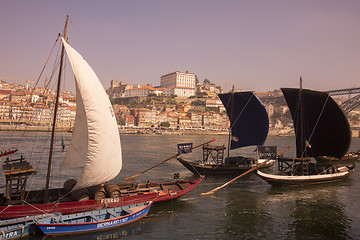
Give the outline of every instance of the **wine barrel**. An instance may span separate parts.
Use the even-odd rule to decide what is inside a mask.
[[[90,194],[88,189],[86,188],[81,188],[83,189],[78,189],[71,192],[71,196],[73,200],[78,201],[86,201],[90,199]]]
[[[105,183],[104,186],[106,193],[112,198],[120,197],[121,195],[119,187],[115,184],[109,183]]]
[[[103,186],[101,185],[97,185],[95,186],[89,187],[88,189],[91,197],[96,200],[100,199],[104,199],[106,196],[106,192]]]

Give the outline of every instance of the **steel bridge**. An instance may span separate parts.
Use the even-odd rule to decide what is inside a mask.
[[[349,88],[347,89],[343,89],[326,91],[332,96],[341,95],[349,95],[358,94],[353,97],[350,98],[342,103],[340,106],[346,114],[350,112],[359,106],[360,106],[360,88]],[[281,99],[283,97],[277,96],[269,96],[265,97],[260,98],[263,102],[276,101]]]
[[[329,94],[333,96],[336,95],[347,95],[358,94],[355,96],[350,98],[341,104],[340,106],[344,111],[345,113],[349,113],[360,105],[360,88],[350,88],[346,89],[334,90],[328,91]]]

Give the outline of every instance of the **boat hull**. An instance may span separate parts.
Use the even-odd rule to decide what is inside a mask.
[[[299,176],[292,176],[282,175],[268,174],[257,170],[257,175],[270,184],[276,186],[302,186],[320,184],[335,182],[340,181],[350,176],[354,172],[354,168],[342,167],[342,171],[336,173],[328,174],[315,175]]]
[[[54,223],[50,223],[55,220],[51,218],[47,218],[41,219],[35,223],[45,235],[60,235],[71,234],[84,233],[98,231],[118,227],[129,224],[142,218],[147,215],[151,206],[151,202],[143,206],[136,211],[126,215],[117,217],[107,217],[98,221],[94,220],[93,215],[97,214],[96,212],[92,211],[79,214],[65,215],[56,218],[61,221]],[[107,213],[107,209],[102,209],[102,213],[104,217]],[[65,218],[69,219],[66,221],[62,220]],[[132,210],[131,206],[129,209]]]
[[[36,204],[14,205],[0,206],[0,219],[7,219],[38,215],[46,213],[53,213],[58,212],[64,214],[69,214],[89,211],[101,209],[105,206],[114,208],[116,207],[151,201],[154,203],[158,203],[178,198],[190,192],[201,182],[204,177],[202,176],[197,179],[191,180],[182,180],[164,183],[158,183],[152,182],[145,184],[140,184],[136,185],[132,188],[127,188],[122,190],[123,196],[111,198],[105,198],[96,200],[78,201],[72,201],[44,204]]]
[[[318,164],[329,164],[339,166],[341,166],[354,163],[355,162],[359,159],[360,155],[360,153],[356,152],[351,152],[346,154],[341,158],[339,159],[334,157],[324,156],[319,156],[315,157],[316,160]]]
[[[43,218],[51,216],[54,216],[51,214],[43,214],[41,215],[34,216],[28,217],[18,218],[6,220],[1,221],[0,228],[0,238],[1,240],[6,239],[16,239],[29,236],[30,235],[35,234],[39,229],[34,222],[34,220]]]
[[[198,173],[206,175],[214,175],[219,174],[217,175],[226,174],[239,174],[243,173],[256,166],[258,164],[235,165],[237,164],[223,164],[215,165],[205,164],[201,164],[193,162],[188,161],[178,157],[177,160],[189,170],[193,172],[194,173]],[[259,168],[265,168],[269,167],[273,165],[275,161],[274,161]]]

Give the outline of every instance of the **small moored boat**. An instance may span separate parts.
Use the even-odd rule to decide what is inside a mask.
[[[97,231],[122,226],[140,219],[146,216],[151,206],[152,202],[146,202],[146,203],[130,205],[114,208],[104,208],[104,209],[66,215],[53,216],[36,220],[36,224],[45,235],[52,235],[73,234]]]
[[[30,235],[34,234],[39,230],[34,221],[45,217],[56,216],[53,214],[44,214],[40,215],[23,217],[5,220],[0,221],[0,239],[17,239],[22,237],[26,237]]]
[[[203,158],[201,162],[189,161],[178,155],[177,160],[192,172],[205,175],[212,174],[236,174],[243,173],[260,163],[254,158],[242,156],[230,156],[230,150],[232,150],[249,146],[258,146],[264,144],[268,134],[269,126],[269,120],[266,108],[253,92],[231,92],[218,95],[226,110],[230,121],[230,125],[227,150],[227,157],[225,157],[225,145],[217,146],[212,146],[208,144],[203,146]],[[261,167],[269,167],[273,165],[275,161],[269,161]]]
[[[348,121],[345,115],[337,103],[332,99],[328,93],[306,89],[302,89],[302,80],[300,77],[300,88],[281,88],[290,110],[294,125],[296,140],[296,158],[278,157],[278,172],[274,174],[265,173],[259,170],[256,172],[259,176],[272,185],[284,185],[288,186],[318,184],[339,181],[349,176],[354,172],[355,164],[353,159],[350,164],[343,161],[342,167],[331,163],[330,159],[352,159],[346,156],[348,150],[351,142],[351,133]]]

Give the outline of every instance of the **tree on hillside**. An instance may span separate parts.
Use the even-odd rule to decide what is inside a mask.
[[[205,106],[205,104],[206,106],[205,101],[199,100],[197,100],[190,103],[192,104],[190,105],[195,106]]]
[[[211,82],[206,78],[205,78],[203,82],[204,85],[210,85]]]
[[[170,123],[168,122],[161,122],[160,125],[160,127],[166,127],[166,128],[170,127]]]

